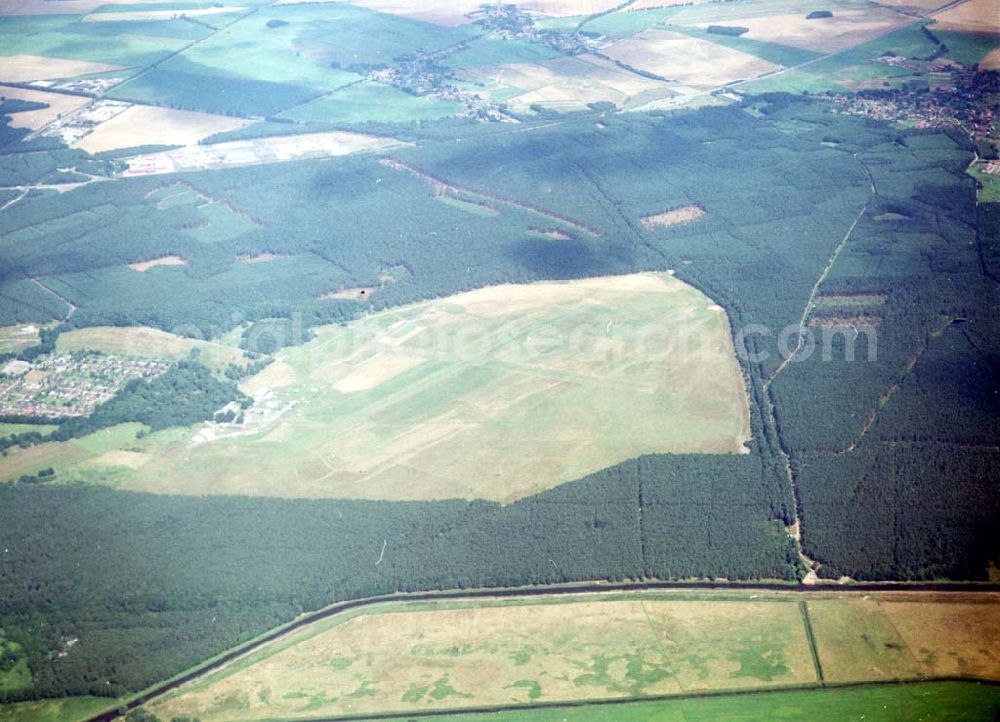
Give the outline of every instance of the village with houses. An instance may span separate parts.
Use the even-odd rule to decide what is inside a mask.
[[[844,113],[885,121],[895,122],[920,129],[956,128],[976,142],[1000,136],[1000,73],[993,71],[983,71],[973,67],[941,63],[928,66],[928,86],[912,86],[861,91],[857,93],[837,95],[832,98]],[[885,57],[885,61],[890,64],[905,62],[896,57]]]
[[[0,370],[0,416],[57,419],[89,416],[97,406],[110,400],[130,381],[141,378],[154,378],[166,372],[173,364],[168,361],[91,353],[56,353],[41,357],[31,362],[16,359],[7,362]]]

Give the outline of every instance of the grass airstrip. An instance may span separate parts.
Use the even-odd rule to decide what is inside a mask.
[[[1000,661],[994,653],[1000,642],[1000,595],[947,596],[916,592],[864,594],[682,590],[379,606],[332,617],[301,629],[165,696],[151,707],[159,717],[193,716],[207,722],[321,718],[339,715],[438,710],[814,686],[824,683],[916,680],[953,676],[1000,680]]]
[[[151,436],[140,447],[153,460],[124,479],[122,488],[165,493],[265,495],[295,497],[396,499],[479,498],[508,501],[569,481],[635,456],[656,452],[741,453],[748,438],[749,422],[744,382],[735,357],[726,314],[707,297],[667,273],[493,287],[370,315],[349,325],[319,328],[316,339],[279,353],[274,363],[242,385],[258,402],[259,415],[240,428],[210,427],[192,444],[195,431]]]
[[[348,325],[319,328],[313,341],[279,352],[271,365],[243,383],[243,391],[258,400],[242,425],[209,424],[125,439],[117,447],[101,443],[101,455],[86,456],[78,441],[13,451],[1,463],[5,479],[54,464],[61,480],[106,481],[126,489],[179,494],[237,494],[313,498],[425,499],[474,498],[509,501],[570,481],[636,456],[654,452],[743,453],[749,436],[749,414],[744,381],[735,354],[726,313],[706,296],[665,272],[574,281],[498,286],[372,314]],[[154,329],[97,327],[66,332],[58,340],[59,351],[92,350],[180,360],[193,354],[217,371],[246,358],[237,347],[180,338]]]

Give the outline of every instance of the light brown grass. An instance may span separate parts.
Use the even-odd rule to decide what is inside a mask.
[[[966,675],[1000,679],[1000,604],[998,595],[979,595],[976,600],[953,600],[947,597],[901,599],[890,593],[847,599],[809,601],[809,609],[820,658],[826,679],[836,682],[937,676]]]
[[[47,104],[47,108],[29,111],[25,111],[12,114],[10,125],[15,128],[27,128],[33,131],[41,128],[55,120],[72,112],[91,102],[91,98],[6,86],[0,86],[0,97],[11,98]],[[0,65],[4,64],[4,59],[0,58]]]
[[[92,153],[146,145],[192,145],[211,135],[244,127],[252,121],[206,113],[137,105],[127,109],[96,127],[92,132],[75,142],[73,146]]]
[[[0,81],[13,82],[27,82],[37,80],[67,78],[122,69],[123,66],[80,60],[23,54],[0,56]]]
[[[1000,70],[1000,48],[992,51],[985,56],[978,64],[979,68],[985,70]]]
[[[57,340],[57,351],[64,352],[91,350],[109,354],[176,360],[186,359],[194,351],[198,352],[199,360],[209,366],[220,370],[231,364],[244,365],[248,362],[241,349],[217,343],[175,335],[159,329],[146,327],[89,327],[67,331],[60,334]]]
[[[123,467],[131,469],[136,469],[141,467],[150,461],[151,457],[144,453],[125,450],[112,450],[101,455],[94,459],[92,463],[100,466]]]

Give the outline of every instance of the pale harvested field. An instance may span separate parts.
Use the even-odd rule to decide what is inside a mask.
[[[408,17],[444,26],[452,27],[472,21],[466,14],[480,10],[481,0],[349,0],[350,4],[385,13]],[[299,0],[279,0],[278,5],[296,3]],[[305,0],[309,2],[327,2],[331,0]]]
[[[647,30],[610,46],[605,50],[605,54],[632,67],[649,72],[686,86],[709,87],[721,85],[735,80],[755,77],[779,69],[778,65],[762,60],[749,54],[679,33],[659,30]]]
[[[280,351],[276,362],[240,386],[252,396],[274,392],[271,409],[291,408],[260,432],[193,446],[182,442],[148,446],[157,459],[122,482],[125,488],[165,493],[408,500],[452,498],[515,500],[648,452],[742,453],[749,433],[747,399],[726,316],[707,297],[668,274],[638,274],[630,276],[493,287],[370,315],[347,325],[320,328],[312,342]]]
[[[983,58],[979,63],[979,68],[986,70],[1000,70],[1000,48],[992,51]]]
[[[445,26],[453,26],[470,22],[468,14],[479,12],[482,0],[348,0],[351,4],[383,12],[422,20]],[[523,10],[535,14],[560,17],[565,16],[590,15],[608,10],[620,4],[622,0],[522,0],[516,4]],[[332,0],[279,0],[278,4],[291,4],[299,2],[328,2]]]
[[[124,176],[150,175],[272,163],[311,158],[332,157],[399,146],[406,144],[394,139],[340,131],[284,136],[278,136],[226,142],[209,145],[195,145],[167,151],[139,155],[126,159],[128,166]]]
[[[49,107],[42,109],[15,113],[11,115],[10,127],[36,130],[55,120],[60,116],[66,116],[90,102],[91,98],[35,90],[31,90],[9,86],[0,86],[0,96],[47,104]],[[5,61],[0,57],[0,66]]]
[[[230,364],[245,365],[247,360],[242,351],[237,348],[207,341],[175,335],[159,329],[144,327],[90,327],[68,331],[60,334],[57,340],[57,351],[64,352],[91,350],[109,354],[178,360],[188,358],[192,351],[197,351],[200,362],[220,370]]]
[[[684,207],[664,212],[643,217],[640,222],[646,227],[650,229],[658,227],[664,228],[668,228],[672,226],[689,223],[704,215],[705,211],[700,207],[696,205],[690,205]]]
[[[82,22],[93,22],[167,20],[183,16],[194,17],[228,13],[233,13],[246,11],[247,7],[235,6],[224,6],[220,7],[195,8],[160,10],[127,11],[115,12],[93,13],[82,18]]]
[[[553,16],[585,16],[607,11],[621,4],[621,0],[522,0],[516,4],[524,11]]]
[[[211,135],[244,127],[252,121],[207,113],[134,105],[99,125],[90,133],[71,145],[91,153],[148,145],[193,145]]]
[[[91,12],[101,6],[125,4],[135,4],[135,0],[59,0],[55,3],[51,0],[4,0],[0,5],[0,16],[50,15],[67,14],[85,14]],[[176,0],[145,0],[150,3],[167,3],[176,2]]]
[[[871,8],[860,10],[845,10],[834,8],[832,18],[806,20],[807,11],[759,17],[733,17],[727,24],[750,28],[743,37],[826,53],[835,52],[858,45],[892,28],[911,22],[913,18],[886,8]],[[699,23],[699,27],[706,28],[709,23]]]
[[[153,268],[161,266],[180,266],[188,264],[188,260],[179,256],[169,255],[146,261],[127,264],[132,270],[139,272],[145,272]]]
[[[950,0],[879,0],[878,4],[895,9],[907,10],[932,11],[949,4]]]
[[[798,605],[793,599],[761,601],[681,600],[638,594],[616,599],[578,596],[552,603],[529,601],[471,606],[441,605],[426,610],[369,612],[341,622],[323,621],[202,680],[181,688],[151,708],[162,719],[191,715],[207,722],[300,718],[501,704],[607,698],[814,683],[816,678]]]
[[[932,29],[937,30],[947,30],[965,32],[988,33],[1000,33],[1000,6],[996,0],[967,0],[969,1],[947,10],[935,16],[936,21]]]
[[[122,69],[123,66],[79,60],[22,54],[14,55],[0,56],[0,81],[11,82],[27,82],[37,80],[67,78],[83,75]]]
[[[523,111],[534,104],[561,109],[582,109],[590,103],[605,101],[622,106],[637,96],[650,99],[673,96],[668,84],[623,70],[606,59],[591,55],[579,55],[535,63],[517,64],[471,69],[463,72],[468,77],[473,77],[486,84],[488,92],[506,91],[511,87],[526,90],[523,94],[505,101],[517,110]]]
[[[875,680],[935,676],[966,675],[1000,679],[1000,594],[984,594],[962,598],[944,595],[909,595],[875,594],[858,598],[809,601],[809,611],[825,677],[831,681]]]
[[[625,12],[648,9],[654,9],[682,5],[689,6],[716,2],[719,0],[637,0],[626,8]]]

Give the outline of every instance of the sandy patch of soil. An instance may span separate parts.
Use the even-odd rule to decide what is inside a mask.
[[[137,263],[127,264],[129,268],[139,272],[145,272],[152,268],[160,266],[179,266],[188,264],[188,260],[180,256],[172,255]]]
[[[365,301],[369,300],[375,289],[371,287],[356,287],[323,294],[318,298],[321,300],[344,300]]]
[[[147,175],[255,165],[311,158],[334,157],[358,152],[378,150],[407,144],[394,139],[340,131],[286,136],[278,136],[226,142],[209,145],[194,145],[167,151],[139,155],[127,159],[128,169],[124,172],[125,176]]]
[[[264,253],[256,255],[242,255],[237,257],[237,261],[242,264],[251,265],[273,261],[285,257],[282,255],[267,253]]]
[[[881,318],[873,315],[859,315],[855,316],[824,316],[811,318],[808,322],[808,326],[812,328],[842,328],[849,327],[853,328],[866,327],[877,327],[881,322]]]
[[[112,450],[96,458],[93,463],[106,466],[116,466],[137,469],[141,467],[151,460],[151,456],[144,453],[125,450]]]
[[[697,205],[690,205],[648,216],[641,218],[641,223],[648,229],[659,227],[666,228],[676,225],[689,223],[704,215],[706,211]]]

